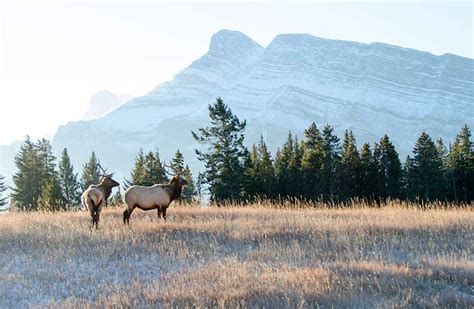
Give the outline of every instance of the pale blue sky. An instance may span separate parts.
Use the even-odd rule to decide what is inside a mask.
[[[109,2],[67,3],[25,3],[3,2],[1,7],[0,118],[0,145],[23,137],[26,133],[36,137],[55,133],[58,125],[79,119],[87,108],[89,97],[104,88],[119,94],[142,95],[168,79],[206,52],[212,34],[223,28],[242,31],[265,47],[278,33],[309,33],[316,36],[370,43],[376,41],[428,51],[434,54],[452,53],[473,58],[473,5],[469,2],[380,2],[299,2],[219,3],[215,2],[195,3],[113,3]]]

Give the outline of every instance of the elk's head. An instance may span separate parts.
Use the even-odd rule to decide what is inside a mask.
[[[188,185],[188,181],[185,180],[180,174],[181,171],[174,168],[165,164],[164,165],[164,169],[165,173],[172,177],[170,181],[170,184],[174,184],[181,189],[186,185]],[[174,174],[168,172],[166,168],[168,168],[172,170]]]
[[[187,181],[182,177],[178,174],[172,177],[171,182],[172,183],[176,183],[176,185],[180,188],[184,187],[184,186],[188,185],[188,181]]]
[[[98,161],[98,166],[101,170],[103,174],[102,175],[101,183],[105,184],[107,187],[112,188],[120,185],[119,183],[115,181],[112,177],[113,177],[114,173],[111,173],[107,174],[107,169],[103,169],[99,162]]]
[[[103,175],[102,178],[101,183],[103,183],[107,186],[111,188],[121,185],[119,183],[112,178],[113,174],[113,173],[111,174]]]

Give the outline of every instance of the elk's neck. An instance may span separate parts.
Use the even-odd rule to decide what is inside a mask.
[[[181,195],[182,191],[182,187],[179,186],[175,183],[173,183],[169,185],[170,193],[170,200],[172,201],[178,199]]]
[[[105,184],[102,183],[98,185],[98,186],[104,194],[105,195],[105,199],[106,201],[109,197],[112,191],[112,187],[108,186]]]

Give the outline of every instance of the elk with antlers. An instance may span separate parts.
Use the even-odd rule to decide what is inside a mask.
[[[139,208],[143,210],[148,210],[157,209],[159,219],[162,215],[165,221],[166,219],[166,211],[172,201],[177,199],[180,197],[183,187],[189,183],[180,176],[179,172],[173,169],[176,175],[172,176],[172,177],[168,184],[156,184],[152,186],[142,186],[134,185],[127,189],[125,193],[125,200],[127,207],[123,214],[123,222],[128,224],[132,212],[135,208]],[[165,172],[170,175],[170,174],[165,168]]]
[[[99,161],[98,166],[102,172],[102,177],[100,183],[91,185],[86,189],[82,195],[81,200],[84,207],[89,210],[90,214],[92,218],[92,225],[98,228],[99,217],[103,205],[107,203],[107,200],[111,193],[113,187],[119,186],[119,183],[112,179],[114,173],[107,174],[105,168],[105,171],[102,167]]]

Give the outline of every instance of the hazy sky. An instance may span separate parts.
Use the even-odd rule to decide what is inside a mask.
[[[278,33],[309,33],[316,36],[370,43],[376,41],[428,51],[439,55],[447,52],[473,58],[473,5],[469,2],[384,2],[380,1],[360,2],[284,2],[272,3],[268,1],[239,3],[206,2],[168,3],[93,2],[83,3],[35,2],[21,3],[4,1],[0,7],[0,45],[0,145],[29,134],[36,138],[48,134],[54,134],[58,126],[80,118],[87,108],[90,97],[104,88],[118,94],[143,95],[160,83],[170,79],[178,72],[207,51],[211,35],[223,28],[242,31],[265,47]]]

